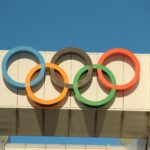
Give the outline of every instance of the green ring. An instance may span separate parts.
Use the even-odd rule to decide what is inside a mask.
[[[88,65],[87,65],[83,67],[77,72],[77,74],[75,76],[73,83],[73,87],[75,95],[75,98],[81,102],[85,104],[93,107],[97,106],[101,106],[106,104],[111,101],[114,97],[116,93],[116,89],[111,89],[111,90],[108,95],[108,96],[101,100],[95,101],[90,100],[82,96],[78,88],[78,81],[81,75],[88,70]],[[111,81],[111,83],[115,85],[116,84],[116,80],[113,74],[109,69],[104,66],[98,64],[94,64],[92,67],[94,68],[92,69],[100,69],[104,71]]]

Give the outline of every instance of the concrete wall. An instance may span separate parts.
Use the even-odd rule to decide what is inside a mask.
[[[31,144],[8,144],[5,146],[5,150],[128,150],[125,147],[121,146],[98,146],[94,145],[96,146],[92,145],[47,145]]]
[[[147,137],[149,134],[150,88],[150,54],[136,54],[141,64],[141,74],[140,81],[137,87],[135,87],[129,91],[123,92],[119,92],[112,103],[104,107],[93,109],[80,104],[75,100],[72,91],[64,102],[55,106],[48,108],[44,108],[34,103],[27,98],[25,91],[17,90],[5,84],[2,78],[2,71],[0,68],[0,96],[1,94],[0,103],[0,135],[41,135],[64,136],[80,136],[103,137],[118,137],[141,138]],[[19,82],[24,82],[26,76],[29,70],[36,64],[35,59],[31,56],[22,54],[14,57],[8,70],[12,77]],[[118,56],[112,59],[116,61],[113,61],[106,66],[114,73],[118,84],[122,84],[128,82],[133,77],[134,73],[129,60],[121,56]],[[83,66],[78,57],[74,55],[68,55],[60,59],[65,61],[59,64],[66,71],[71,83],[77,71]],[[52,98],[59,95],[59,93],[52,84],[48,75],[47,75],[44,82],[36,89],[34,89],[36,95],[43,98]],[[107,92],[98,84],[96,75],[94,76],[91,85],[83,95],[94,100],[102,98],[106,96]],[[50,62],[51,59],[55,52],[42,51],[40,52],[43,56],[46,62]],[[102,54],[100,53],[88,53],[95,64]],[[3,58],[8,51],[0,51],[0,66]],[[112,60],[111,57],[108,61]],[[33,58],[33,60],[28,59]]]

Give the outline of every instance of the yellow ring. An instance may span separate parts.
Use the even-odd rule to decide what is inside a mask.
[[[30,84],[31,79],[36,72],[41,69],[41,65],[39,64],[37,65],[31,69],[27,76],[25,81],[26,91],[29,98],[35,102],[36,102],[43,105],[52,105],[57,103],[63,100],[65,97],[68,91],[68,88],[66,87],[65,86],[59,96],[55,98],[50,100],[46,100],[39,98],[36,96],[34,94],[31,89]],[[65,83],[68,83],[68,78],[65,72],[65,71],[55,64],[50,63],[46,63],[45,67],[48,68],[53,68],[58,71],[63,78]]]

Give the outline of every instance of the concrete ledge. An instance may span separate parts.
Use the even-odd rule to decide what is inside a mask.
[[[6,150],[145,150],[146,148],[146,144],[144,139],[144,141],[142,140],[131,140],[133,141],[129,144],[125,146],[120,146],[122,145],[118,146],[106,145],[105,146],[101,145],[77,145],[61,144],[42,144],[44,145],[40,144],[6,144],[5,149]],[[3,148],[2,150],[4,150]]]
[[[129,150],[123,146],[106,146],[90,145],[66,145],[62,144],[58,145],[48,144],[50,145],[32,144],[6,144],[5,149],[6,150]],[[143,150],[145,149],[140,149]]]
[[[12,109],[8,109],[2,108],[4,109],[0,109],[0,116],[2,116],[0,120],[0,135],[31,135],[35,136],[39,135],[52,136],[65,136],[78,137],[76,136],[85,137],[116,137],[123,138],[121,137],[133,138],[143,138],[148,137],[149,133],[149,129],[148,124],[150,115],[149,112],[122,111],[98,109],[99,110],[86,109],[88,110],[76,110],[56,109],[52,110],[36,109],[22,109],[16,110]]]

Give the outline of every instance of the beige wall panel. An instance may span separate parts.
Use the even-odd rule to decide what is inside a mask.
[[[130,90],[124,92],[124,110],[128,110],[143,111],[150,110],[150,57],[149,55],[139,54],[137,55],[136,55],[140,63],[141,69],[140,80],[137,86],[134,87]],[[131,80],[135,73],[131,66],[132,62],[128,60],[130,59],[125,58],[124,69],[124,82],[126,83]]]

